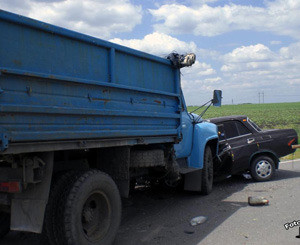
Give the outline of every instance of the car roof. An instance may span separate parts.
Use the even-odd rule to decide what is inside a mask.
[[[241,120],[249,118],[245,115],[231,115],[233,116],[229,116],[219,117],[206,119],[213,123],[217,123],[227,121],[236,120],[243,121]]]

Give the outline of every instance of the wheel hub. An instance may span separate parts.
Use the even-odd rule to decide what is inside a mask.
[[[92,208],[85,208],[83,211],[83,217],[85,222],[88,223],[92,221],[93,217],[93,213],[94,213]]]
[[[258,162],[256,168],[256,172],[260,177],[264,178],[268,177],[271,173],[272,171],[271,164],[267,161],[263,160],[263,161]]]
[[[111,215],[111,211],[109,207],[109,202],[105,194],[100,192],[96,192],[91,195],[84,204],[81,215],[82,219],[82,225],[83,231],[87,239],[92,242],[99,240],[105,235],[109,228]]]

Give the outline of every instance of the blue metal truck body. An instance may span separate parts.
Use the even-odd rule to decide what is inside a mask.
[[[121,218],[121,197],[128,197],[130,191],[139,180],[151,183],[173,186],[184,180],[184,189],[208,194],[211,190],[213,181],[213,157],[217,155],[218,141],[217,127],[213,124],[205,122],[188,113],[180,85],[180,70],[169,60],[138,51],[48,24],[0,10],[0,217],[5,217],[0,226],[0,238],[6,234],[10,229],[40,233],[44,230],[48,238],[63,244],[68,240],[70,244],[78,245],[95,244],[111,244],[117,231]],[[58,231],[53,230],[57,223],[62,224]],[[67,229],[71,231],[63,233]]]
[[[1,119],[0,123],[1,145],[2,151],[15,143],[66,140],[101,139],[143,137],[146,144],[149,137],[160,137],[161,142],[175,142],[180,137],[181,129],[180,90],[180,78],[179,69],[172,68],[171,61],[111,43],[3,11],[0,11],[0,101],[0,107]]]

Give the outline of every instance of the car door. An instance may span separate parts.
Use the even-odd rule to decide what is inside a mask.
[[[233,158],[232,173],[233,174],[241,172],[249,168],[249,159],[252,154],[257,151],[258,147],[257,146],[255,135],[241,122],[236,120],[227,121],[223,122],[218,125],[220,129],[222,128],[224,132],[223,138],[225,139],[220,138],[221,143],[227,142],[231,147],[232,152],[234,156]],[[222,131],[220,136],[222,138]]]

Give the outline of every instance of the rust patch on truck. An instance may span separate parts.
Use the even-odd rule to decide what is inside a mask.
[[[92,98],[93,101],[101,101],[105,103],[103,104],[106,104],[111,101],[110,99],[96,98]]]
[[[17,66],[21,66],[22,64],[23,63],[19,60],[15,60],[17,59],[13,60],[13,63]]]

